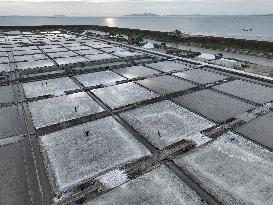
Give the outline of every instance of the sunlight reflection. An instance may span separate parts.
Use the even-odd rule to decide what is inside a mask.
[[[116,27],[116,19],[114,18],[105,18],[104,20],[104,24],[109,27]]]

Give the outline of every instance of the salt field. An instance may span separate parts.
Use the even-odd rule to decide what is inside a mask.
[[[75,205],[166,204],[171,205],[242,204],[273,205],[272,141],[273,126],[273,79],[227,68],[173,56],[108,40],[94,31],[76,30],[50,30],[37,27],[36,29],[0,30],[0,180],[0,204],[37,205]]]

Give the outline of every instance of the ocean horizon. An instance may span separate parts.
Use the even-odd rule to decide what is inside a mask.
[[[172,31],[177,29],[185,33],[193,35],[218,36],[253,40],[268,41],[273,41],[273,15],[268,14],[266,15],[187,15],[153,16],[130,16],[108,17],[79,17],[58,15],[54,16],[0,16],[0,26],[31,26],[54,25],[96,25],[114,27],[137,29],[159,31]]]

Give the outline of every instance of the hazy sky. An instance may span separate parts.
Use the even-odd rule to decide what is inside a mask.
[[[273,13],[273,0],[0,0],[0,16],[7,15],[57,15],[80,16],[117,16],[126,14],[150,12],[160,14],[180,14],[182,15],[195,14],[262,14]]]

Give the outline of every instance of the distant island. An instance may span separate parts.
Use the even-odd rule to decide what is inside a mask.
[[[52,16],[48,16],[48,18],[53,18],[66,17],[66,15],[56,15]]]
[[[161,15],[150,13],[144,13],[142,14],[135,14],[123,15],[126,17],[157,17]]]

